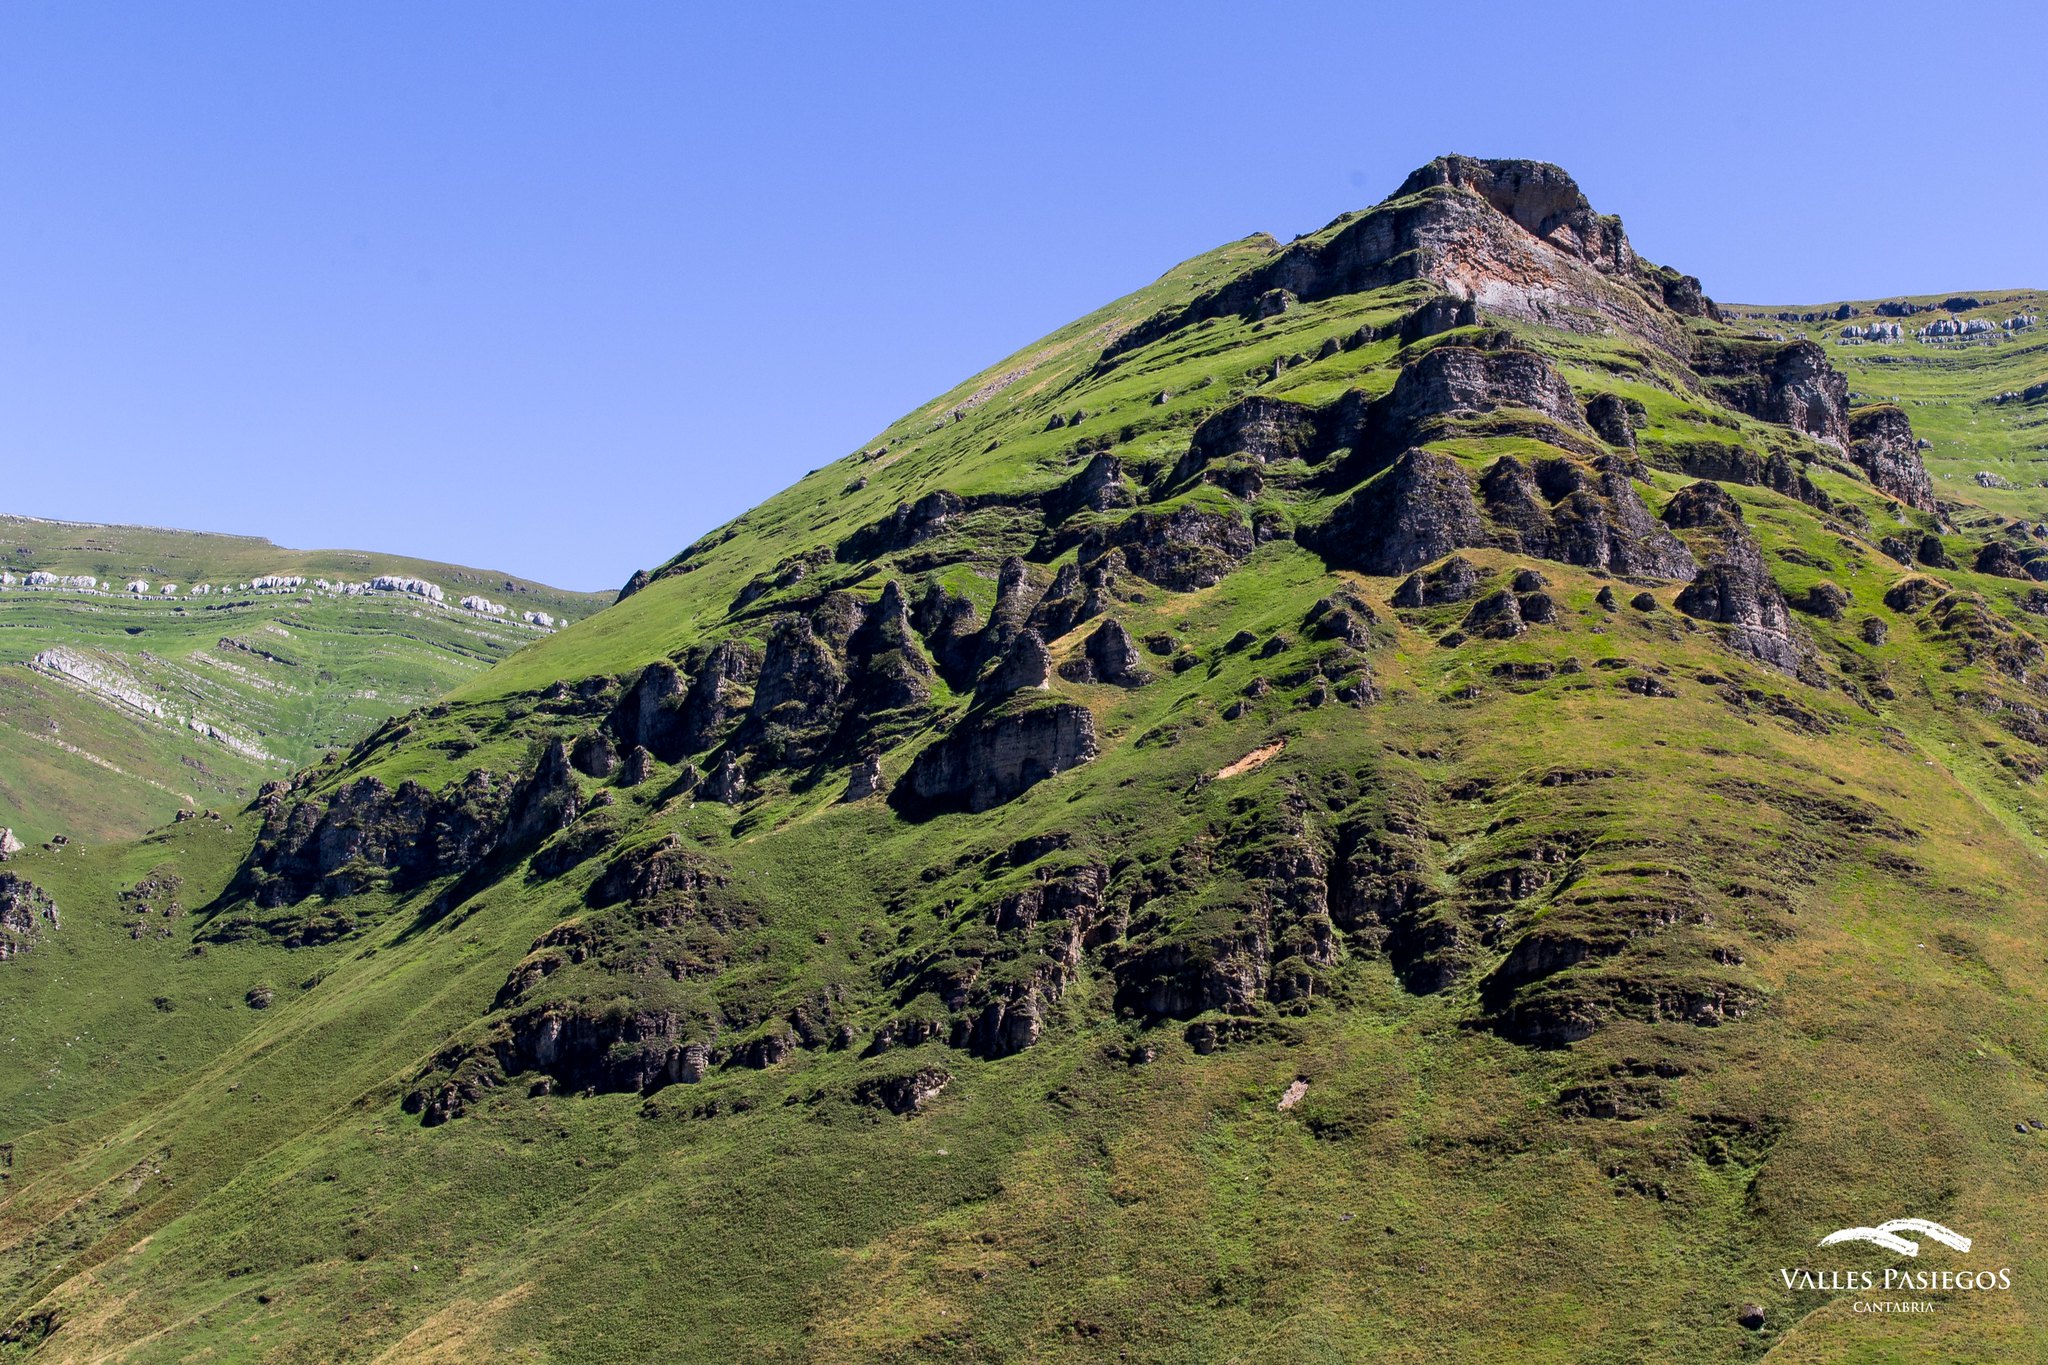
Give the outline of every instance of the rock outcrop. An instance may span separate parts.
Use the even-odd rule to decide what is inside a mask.
[[[1546,359],[1530,351],[1440,345],[1404,368],[1387,398],[1373,406],[1369,420],[1373,442],[1381,449],[1399,450],[1426,440],[1435,420],[1457,414],[1485,414],[1504,408],[1524,409],[1546,420],[1527,423],[1520,433],[1558,442],[1556,429],[1577,433],[1589,430],[1569,385]]]
[[[1873,486],[1915,509],[1932,513],[1936,508],[1931,479],[1921,459],[1909,418],[1903,410],[1889,403],[1856,409],[1849,417],[1850,457],[1868,476]]]
[[[1467,601],[1476,594],[1479,581],[1478,571],[1470,561],[1459,555],[1453,555],[1440,564],[1424,572],[1411,575],[1398,586],[1392,598],[1393,606],[1405,608],[1425,608]]]
[[[1781,343],[1719,337],[1702,342],[1693,363],[1695,369],[1709,380],[1711,393],[1726,405],[1757,419],[1784,425],[1844,450],[1848,449],[1847,379],[1830,365],[1821,346],[1806,340]]]
[[[1139,511],[1110,526],[1092,530],[1082,544],[1079,557],[1085,562],[1096,560],[1112,549],[1119,550],[1131,572],[1160,586],[1177,591],[1190,591],[1211,586],[1248,557],[1256,545],[1251,527],[1241,516],[1189,507],[1165,511]]]
[[[1396,575],[1421,567],[1458,549],[1487,543],[1466,469],[1450,457],[1415,448],[1402,455],[1384,472],[1362,486],[1334,510],[1325,522],[1304,535],[1304,540],[1328,560],[1371,574]]]
[[[1699,481],[1679,491],[1665,510],[1665,520],[1672,526],[1702,532],[1713,548],[1706,563],[1674,602],[1678,610],[1688,616],[1728,627],[1725,637],[1729,649],[1796,676],[1806,666],[1808,651],[1791,619],[1786,602],[1768,572],[1761,551],[1744,520],[1740,506],[1717,484]]]
[[[1608,444],[1631,451],[1636,449],[1635,431],[1646,421],[1646,412],[1641,403],[1604,392],[1591,400],[1586,407],[1586,420],[1596,434]]]
[[[1062,701],[1017,709],[1000,708],[986,713],[969,713],[949,733],[920,752],[892,793],[892,800],[909,813],[960,807],[977,813],[1005,803],[1040,782],[1092,759],[1098,751],[1093,717],[1085,707]]]
[[[1696,279],[1642,262],[1630,247],[1618,219],[1596,213],[1567,173],[1547,163],[1445,156],[1413,172],[1390,200],[1277,251],[1275,256],[1179,309],[1151,319],[1122,336],[1104,354],[1108,361],[1208,318],[1262,316],[1260,301],[1278,289],[1305,303],[1421,279],[1492,314],[1585,333],[1616,327],[1678,356],[1688,349],[1685,318],[1719,316]]]
[[[1480,483],[1488,520],[1497,528],[1493,543],[1530,555],[1631,576],[1678,578],[1691,575],[1697,566],[1684,546],[1650,515],[1634,487],[1628,465],[1618,456],[1604,455],[1590,468],[1566,457],[1541,460],[1532,469],[1513,456],[1502,456],[1489,468]]]
[[[33,882],[12,873],[0,872],[0,961],[5,961],[29,951],[50,931],[59,928],[60,918],[57,904],[49,894]]]
[[[1084,641],[1081,655],[1063,668],[1063,675],[1076,682],[1103,682],[1125,687],[1142,686],[1152,680],[1151,674],[1144,668],[1139,647],[1122,624],[1113,618],[1107,618]]]

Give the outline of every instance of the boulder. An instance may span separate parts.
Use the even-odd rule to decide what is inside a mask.
[[[1895,583],[1887,592],[1884,599],[1886,606],[1905,615],[1915,613],[1946,595],[1948,590],[1945,585],[1920,575],[1910,575]]]
[[[1914,553],[1915,561],[1923,566],[1945,569],[1954,569],[1958,567],[1956,563],[1948,553],[1945,545],[1939,536],[1930,533],[1922,536]]]
[[[1842,617],[1851,600],[1850,595],[1843,589],[1832,582],[1822,581],[1809,586],[1801,607],[1809,614],[1828,620],[1836,620]]]

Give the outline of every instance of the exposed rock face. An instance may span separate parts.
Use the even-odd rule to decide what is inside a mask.
[[[475,864],[494,842],[510,792],[504,782],[489,772],[479,771],[451,790],[449,801],[410,781],[393,790],[376,777],[366,777],[340,787],[326,800],[273,801],[267,809],[253,864],[258,877],[254,890],[258,905],[273,907],[295,903],[317,892],[332,899],[365,889],[381,876],[394,873],[414,881],[441,871],[460,872]]]
[[[49,931],[60,927],[59,910],[53,898],[33,882],[11,873],[0,872],[0,961],[11,959],[31,949]]]
[[[849,775],[848,782],[842,800],[850,803],[866,799],[880,792],[885,785],[879,755],[870,754],[855,765]]]
[[[920,752],[891,798],[908,810],[960,807],[977,812],[1005,803],[1037,783],[1093,758],[1098,751],[1093,718],[1086,708],[1068,702],[967,716],[944,737]]]
[[[1084,640],[1082,656],[1067,667],[1067,676],[1078,682],[1104,682],[1127,687],[1141,686],[1151,681],[1151,675],[1142,665],[1142,657],[1136,643],[1122,624],[1113,618],[1107,618]]]
[[[1679,356],[1687,349],[1686,316],[1719,316],[1694,279],[1641,262],[1629,246],[1618,219],[1595,213],[1570,177],[1557,167],[1530,161],[1492,161],[1448,155],[1414,172],[1389,201],[1280,251],[1274,257],[1179,310],[1147,321],[1114,343],[1105,356],[1112,358],[1206,319],[1234,315],[1256,318],[1262,297],[1279,288],[1304,303],[1423,278],[1491,313],[1585,333],[1615,326]]]
[[[1425,302],[1403,318],[1400,327],[1400,338],[1404,345],[1411,345],[1420,340],[1459,328],[1475,326],[1478,321],[1478,310],[1470,299],[1444,295]]]
[[[735,688],[753,676],[757,661],[750,648],[732,640],[713,647],[706,656],[693,685],[671,661],[661,659],[649,664],[621,699],[607,724],[622,748],[644,747],[664,762],[674,762],[705,747],[732,716],[736,701],[744,702],[744,692],[735,697]]]
[[[941,1067],[929,1066],[901,1075],[861,1081],[855,1088],[855,1097],[858,1102],[887,1109],[892,1114],[903,1116],[921,1112],[944,1090],[951,1080],[950,1072]]]
[[[2031,577],[2026,564],[2010,546],[2002,542],[1993,541],[1987,544],[1980,550],[1973,563],[1976,572],[2008,578],[2025,580]]]
[[[1930,533],[1921,537],[1915,550],[1914,558],[1917,563],[1933,568],[1953,569],[1958,567],[1939,536]]]
[[[971,509],[967,500],[952,492],[941,490],[924,495],[915,504],[900,504],[887,517],[856,532],[837,547],[836,556],[841,562],[859,562],[909,548],[940,535]]]
[[[1586,407],[1586,421],[1601,439],[1611,445],[1633,451],[1636,447],[1635,431],[1643,422],[1646,415],[1641,405],[1612,394],[1599,394]]]
[[[1461,555],[1454,555],[1425,573],[1412,574],[1397,588],[1392,600],[1395,607],[1420,608],[1450,604],[1469,600],[1477,591],[1479,575],[1475,566]]]
[[[1614,455],[1602,456],[1590,470],[1569,458],[1543,460],[1531,469],[1512,456],[1503,456],[1490,467],[1480,483],[1488,517],[1499,530],[1494,542],[1510,550],[1630,576],[1677,578],[1692,574],[1697,565],[1685,547],[1649,514],[1634,486],[1626,463]]]
[[[581,806],[565,743],[557,739],[542,752],[533,771],[514,782],[480,769],[436,794],[409,780],[394,790],[373,776],[338,787],[331,795],[293,800],[274,790],[265,801],[262,833],[238,886],[267,909],[296,903],[315,893],[331,899],[352,895],[386,880],[402,886],[470,871],[501,848],[525,848],[575,819]]]
[[[1936,507],[1930,477],[1923,464],[1907,413],[1895,406],[1886,404],[1857,409],[1851,416],[1849,426],[1851,459],[1868,475],[1873,485],[1915,509],[1932,512]]]
[[[1701,345],[1693,367],[1712,381],[1714,395],[1729,406],[1758,419],[1785,425],[1843,449],[1848,448],[1847,379],[1829,365],[1824,350],[1814,342],[1768,343],[1717,338]]]
[[[1370,574],[1391,575],[1404,573],[1436,560],[1459,548],[1484,544],[1487,538],[1465,469],[1453,459],[1416,448],[1403,454],[1389,469],[1357,490],[1308,536],[1312,547],[1326,558]]]
[[[1527,629],[1515,594],[1505,591],[1495,591],[1475,603],[1461,627],[1468,635],[1490,639],[1511,639],[1520,635]]]
[[[1424,439],[1432,419],[1459,412],[1488,413],[1507,406],[1527,409],[1572,432],[1588,429],[1571,389],[1546,359],[1532,352],[1439,345],[1403,369],[1387,399],[1373,406],[1370,421],[1375,445],[1396,450]],[[1544,438],[1548,432],[1543,423],[1533,423],[1528,434]]]
[[[620,768],[620,785],[630,788],[641,785],[650,779],[653,774],[655,760],[649,750],[642,746],[635,746],[627,755]]]
[[[1003,656],[976,688],[976,697],[986,700],[999,699],[1021,690],[1046,688],[1050,679],[1051,661],[1046,644],[1036,631],[1027,629],[1018,634]]]
[[[1313,406],[1256,394],[1217,413],[1199,424],[1191,436],[1189,449],[1172,476],[1176,482],[1212,462],[1239,455],[1261,465],[1292,459],[1311,459],[1327,447],[1322,413]]]
[[[729,805],[739,804],[745,797],[748,787],[745,771],[737,755],[728,751],[721,755],[719,764],[701,785],[700,791],[706,799]]]
[[[1083,510],[1101,512],[1132,505],[1135,497],[1124,481],[1121,468],[1116,459],[1107,453],[1096,453],[1075,476],[1049,494],[1045,501],[1047,520],[1057,523]]]
[[[1156,584],[1177,591],[1190,591],[1211,586],[1250,555],[1255,543],[1251,528],[1240,516],[1185,507],[1166,512],[1137,512],[1112,526],[1091,531],[1080,551],[1081,560],[1091,561],[1116,547],[1132,572]]]
[[[1716,441],[1696,441],[1670,445],[1660,443],[1647,453],[1654,464],[1697,478],[1750,486],[1765,487],[1826,512],[1833,509],[1832,500],[1783,451],[1761,456],[1745,448]]]
[[[929,583],[913,609],[911,619],[915,629],[921,634],[938,669],[950,685],[958,689],[971,679],[983,624],[972,599],[950,593],[937,580]]]
[[[0,861],[4,861],[12,855],[21,851],[24,847],[11,828],[0,827]]]
[[[513,791],[502,838],[512,846],[531,846],[549,834],[572,823],[583,810],[582,796],[573,774],[567,743],[558,737],[542,750],[532,774]]]
[[[571,761],[578,771],[600,780],[609,777],[618,765],[619,759],[616,747],[608,733],[601,731],[579,738],[571,752]]]
[[[1729,626],[1725,641],[1732,650],[1796,676],[1805,667],[1808,650],[1793,626],[1784,598],[1769,575],[1760,549],[1746,526],[1739,504],[1714,482],[1697,482],[1681,490],[1666,508],[1665,519],[1671,525],[1706,532],[1716,546],[1707,563],[1676,599],[1676,609],[1690,617]]]

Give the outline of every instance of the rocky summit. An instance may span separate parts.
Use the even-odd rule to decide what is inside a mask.
[[[216,818],[179,821],[131,844],[11,852],[1,885],[0,1340],[56,1360],[105,1356],[573,1360],[1407,1360],[1520,1358],[1635,1360],[2035,1358],[2048,1308],[2048,1073],[2041,775],[2048,771],[2048,343],[1971,319],[2027,313],[2024,292],[1959,298],[1952,331],[1840,330],[1890,301],[1801,309],[1719,306],[1690,275],[1648,262],[1557,166],[1445,156],[1315,234],[1232,242],[1006,359],[627,584],[621,599]],[[1875,1246],[1815,1248],[1827,1232],[1907,1216],[1959,1230],[2010,1287],[1942,1292],[1928,1315],[1855,1312],[1854,1275],[1893,1263]]]

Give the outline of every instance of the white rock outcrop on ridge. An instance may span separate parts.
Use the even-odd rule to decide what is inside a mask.
[[[394,575],[380,575],[370,580],[370,586],[377,590],[403,593],[421,597],[434,602],[445,601],[445,593],[439,585],[421,579]]]

